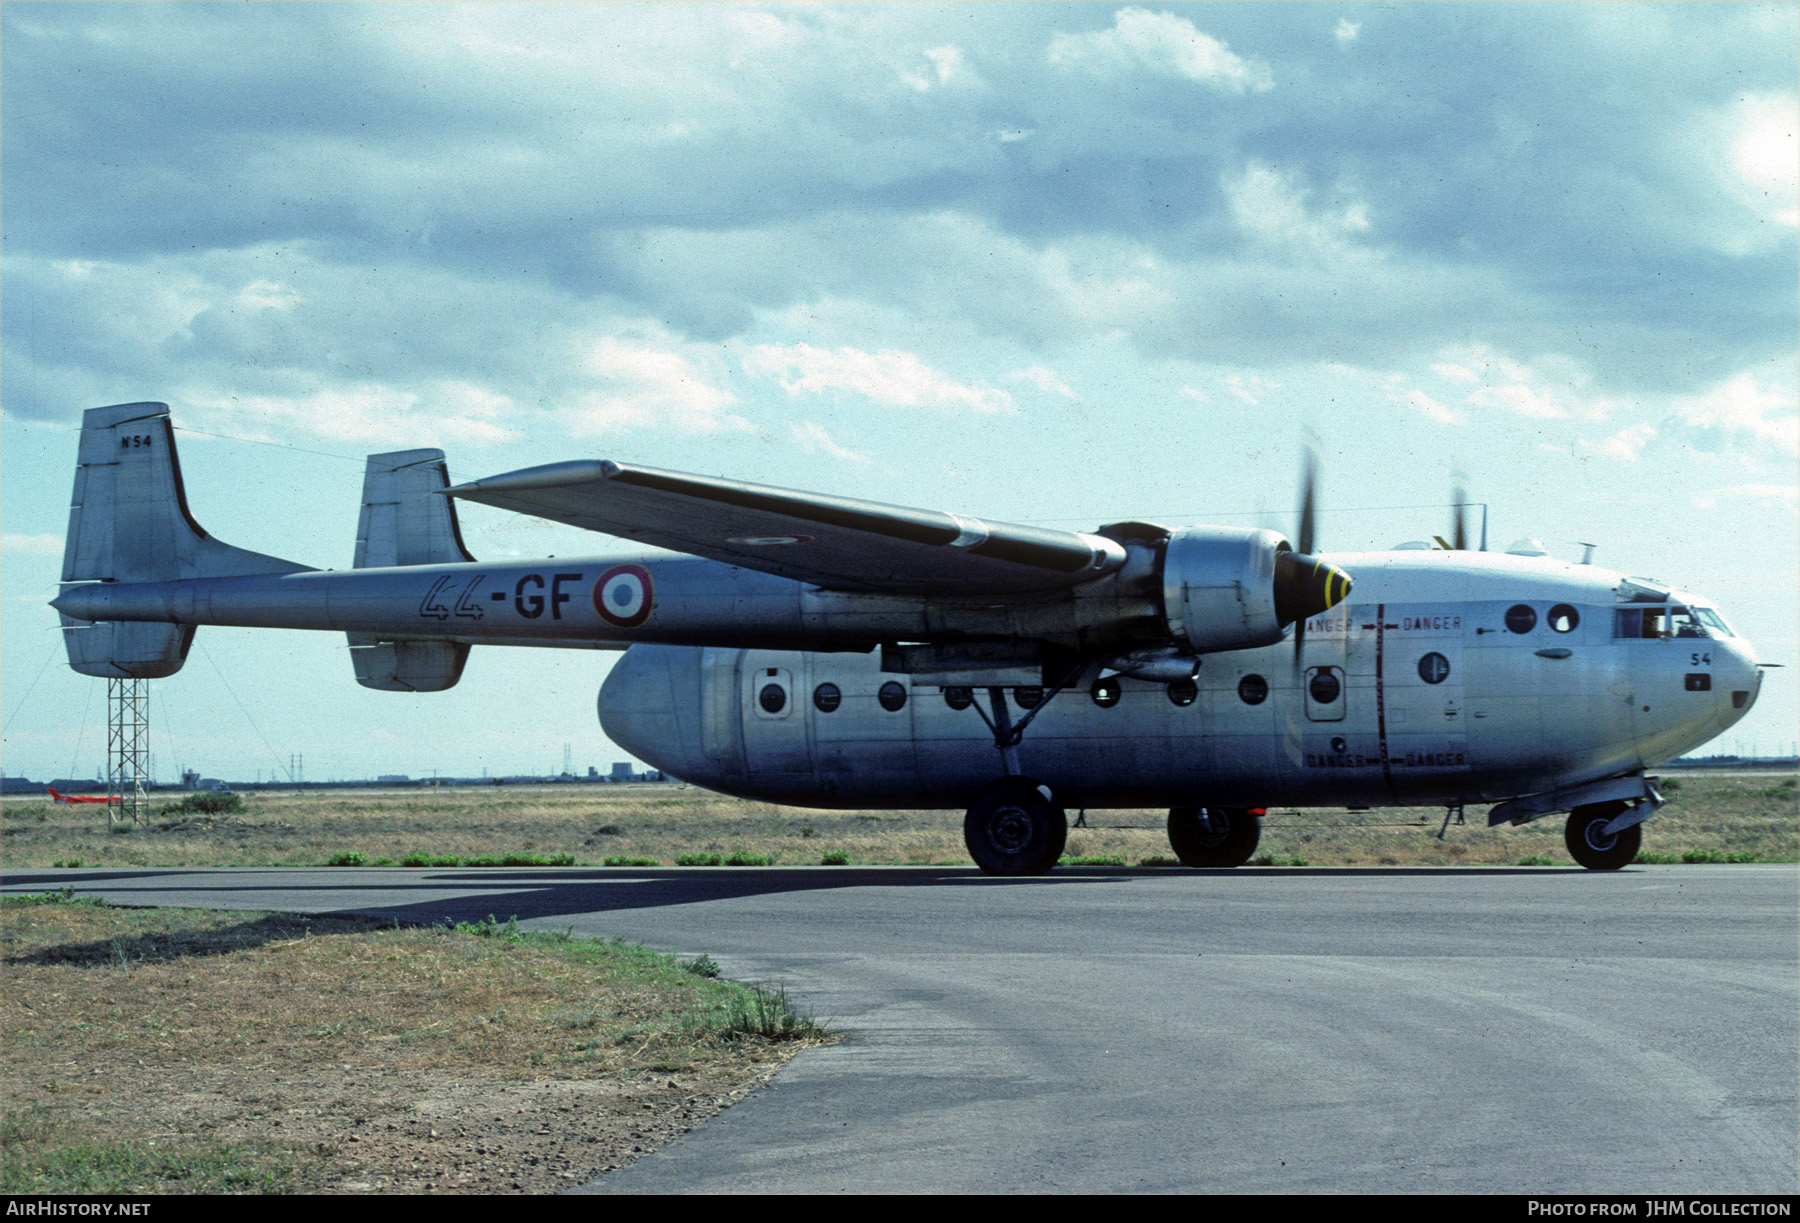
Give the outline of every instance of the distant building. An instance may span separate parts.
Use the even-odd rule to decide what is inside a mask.
[[[630,781],[636,779],[631,762],[615,762],[612,766],[610,776],[615,781]]]
[[[386,774],[378,776],[377,781],[381,783],[390,784],[410,784],[411,780],[410,775],[398,774]]]

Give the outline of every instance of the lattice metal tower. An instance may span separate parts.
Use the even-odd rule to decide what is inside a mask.
[[[148,822],[149,804],[145,788],[150,779],[148,769],[149,736],[148,703],[148,680],[134,679],[108,679],[109,746],[108,751],[108,794],[119,797],[108,805],[109,822],[144,824]]]

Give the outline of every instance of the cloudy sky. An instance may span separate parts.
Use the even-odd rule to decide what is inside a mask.
[[[593,455],[1005,518],[1086,526],[1124,517],[1290,524],[1298,450],[1310,431],[1324,456],[1327,548],[1381,547],[1445,529],[1452,469],[1465,471],[1500,548],[1523,536],[1712,595],[1779,671],[1724,749],[1790,750],[1796,726],[1796,87],[1800,22],[1795,5],[678,5],[6,4],[2,10],[4,767],[37,776],[91,773],[104,758],[104,684],[67,671],[50,611],[81,409],[143,398],[172,404],[196,517],[226,541],[325,567],[350,563],[364,453],[440,444],[457,479]],[[481,649],[452,693],[406,697],[358,688],[340,637],[205,629],[183,674],[155,686],[157,768],[250,778],[303,753],[308,777],[544,770],[624,758],[599,735],[592,704],[610,655]],[[611,541],[476,507],[463,510],[471,548],[482,558],[607,551]]]

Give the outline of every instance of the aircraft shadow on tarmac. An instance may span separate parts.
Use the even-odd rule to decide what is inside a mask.
[[[1430,868],[1255,868],[1173,871],[1163,868],[1061,868],[1048,875],[1008,879],[980,874],[971,867],[870,869],[865,868],[597,869],[427,869],[412,871],[335,872],[323,879],[326,868],[278,868],[254,883],[240,871],[192,870],[52,873],[8,872],[3,879],[8,890],[77,886],[83,891],[103,892],[109,884],[131,884],[130,905],[196,904],[196,893],[243,899],[248,894],[279,895],[278,909],[322,916],[360,916],[427,926],[495,918],[526,920],[734,900],[763,895],[863,887],[950,888],[1032,888],[1124,883],[1135,878],[1189,879],[1215,887],[1228,881],[1282,877],[1297,881],[1378,877],[1573,874],[1595,879],[1595,873],[1568,868],[1470,867]],[[405,900],[405,894],[468,887],[490,889],[471,895]],[[310,892],[339,901],[309,908],[301,899]],[[369,892],[369,903],[340,903],[346,893]],[[146,882],[159,879],[166,885],[146,887]]]

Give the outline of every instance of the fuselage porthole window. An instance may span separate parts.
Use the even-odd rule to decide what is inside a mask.
[[[1269,692],[1269,687],[1265,678],[1256,674],[1242,676],[1236,688],[1241,701],[1248,705],[1259,705],[1265,701]]]
[[[1508,609],[1505,615],[1505,625],[1514,634],[1527,634],[1535,628],[1537,621],[1537,612],[1528,604],[1517,604]]]
[[[906,687],[899,683],[892,680],[883,684],[878,691],[878,701],[882,708],[890,712],[897,712],[905,706],[907,697]]]
[[[1033,709],[1042,702],[1044,694],[1043,688],[1038,686],[1021,686],[1013,689],[1013,698],[1019,708],[1027,710]]]
[[[1448,677],[1450,670],[1449,662],[1444,655],[1432,651],[1420,658],[1418,665],[1418,672],[1422,680],[1428,684],[1440,684]]]
[[[944,688],[944,696],[945,702],[951,709],[960,711],[968,709],[973,702],[973,693],[971,688],[962,686],[952,686]]]
[[[1191,679],[1184,679],[1171,682],[1167,685],[1167,694],[1170,701],[1177,706],[1182,707],[1192,705],[1197,698],[1198,692],[1197,684]]]
[[[1090,689],[1090,694],[1094,704],[1103,708],[1109,708],[1118,704],[1122,695],[1122,683],[1116,675],[1095,680]]]
[[[1328,705],[1337,701],[1341,693],[1341,683],[1329,668],[1322,668],[1311,678],[1308,688],[1309,694],[1314,702],[1321,705]]]
[[[1567,604],[1559,604],[1552,607],[1546,617],[1549,627],[1554,631],[1560,633],[1570,633],[1580,624],[1580,613],[1574,606]]]
[[[783,687],[777,683],[768,683],[762,687],[757,698],[764,712],[772,715],[781,713],[787,702],[787,695]]]
[[[828,682],[818,685],[813,694],[813,702],[816,709],[823,713],[831,713],[837,710],[841,703],[841,690],[834,684]]]

